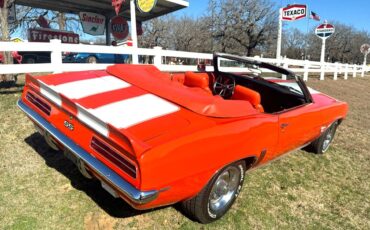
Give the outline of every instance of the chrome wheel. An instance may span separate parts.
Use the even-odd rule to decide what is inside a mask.
[[[241,174],[239,169],[233,166],[230,166],[223,171],[218,177],[211,190],[209,198],[209,208],[211,212],[216,213],[228,207],[228,206],[232,201],[238,189],[240,182],[241,178]]]
[[[334,123],[333,126],[332,124],[328,130],[327,129],[326,136],[324,138],[322,146],[322,152],[326,152],[328,149],[333,139],[335,133],[335,129],[336,127]]]

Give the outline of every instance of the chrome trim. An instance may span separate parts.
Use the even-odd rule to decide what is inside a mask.
[[[116,173],[94,157],[87,152],[58,130],[37,113],[20,100],[18,100],[17,104],[22,111],[26,113],[29,117],[41,127],[43,128],[79,158],[83,160],[86,164],[102,177],[105,180],[110,183],[130,201],[135,204],[145,204],[156,199],[158,196],[158,191],[154,190],[148,191],[142,191],[138,190],[126,181]]]

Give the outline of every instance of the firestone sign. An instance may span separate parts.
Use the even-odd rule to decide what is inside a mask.
[[[307,6],[306,5],[296,4],[294,5],[290,5],[282,9],[282,20],[285,21],[292,21],[301,19],[306,17],[307,10]]]
[[[79,42],[79,35],[71,32],[47,29],[36,28],[38,29],[29,29],[28,40],[31,42],[50,42],[50,40],[55,39],[61,40],[62,43],[78,44]]]
[[[84,32],[91,35],[103,35],[105,31],[105,24],[106,18],[102,15],[94,13],[86,12],[80,12],[79,17],[80,15],[80,19],[83,29]]]

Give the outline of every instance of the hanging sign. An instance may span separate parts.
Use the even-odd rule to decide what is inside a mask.
[[[86,33],[92,35],[103,35],[105,31],[105,26],[106,18],[102,15],[94,13],[86,12],[80,12],[79,14],[81,23],[83,28],[84,33]]]
[[[117,16],[118,15],[119,15],[120,10],[122,5],[125,1],[126,0],[112,0],[112,5],[114,8]]]
[[[39,25],[40,27],[44,28],[48,28],[48,29],[50,28],[48,20],[43,16],[41,14],[36,21]]]
[[[282,16],[281,20],[286,21],[293,21],[301,19],[306,17],[307,10],[307,6],[305,5],[299,4],[295,4],[293,5],[289,5],[286,7],[282,9]]]
[[[157,0],[136,0],[136,4],[138,9],[143,13],[148,13],[153,10],[153,9],[156,5],[157,4]]]
[[[51,39],[59,39],[63,43],[78,44],[79,42],[79,35],[72,32],[55,30],[49,29],[37,28],[34,29],[29,29],[28,32],[28,40],[31,42],[50,42]]]
[[[325,23],[320,25],[315,29],[315,34],[319,37],[323,39],[327,39],[328,38],[335,32],[335,28],[334,26],[330,24]]]
[[[126,19],[121,16],[117,16],[113,18],[111,22],[111,30],[113,35],[117,40],[121,40],[125,39],[128,35],[129,33],[129,29],[128,24]]]

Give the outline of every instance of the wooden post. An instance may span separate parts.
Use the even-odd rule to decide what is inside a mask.
[[[156,50],[156,55],[154,57],[154,64],[157,68],[162,69],[160,68],[162,64],[162,57],[161,50],[162,52],[162,47],[157,46],[152,48],[155,50]]]
[[[54,39],[50,40],[51,45],[52,43],[53,50],[51,53],[51,64],[53,65],[54,73],[61,73],[62,71],[62,52],[61,41],[56,39]]]
[[[349,66],[348,62],[345,66],[345,72],[344,79],[347,80],[348,78],[348,70]]]
[[[305,61],[304,70],[304,79],[303,77],[304,81],[308,81],[309,71],[309,60],[306,59]]]
[[[337,80],[338,78],[338,73],[339,63],[337,62],[336,61],[335,66],[334,79],[332,80]]]
[[[325,69],[326,67],[325,62],[321,62],[320,67],[321,65],[321,69],[320,80],[324,80],[325,78]]]
[[[356,78],[357,76],[357,65],[355,65],[357,64],[353,65],[353,78]]]

